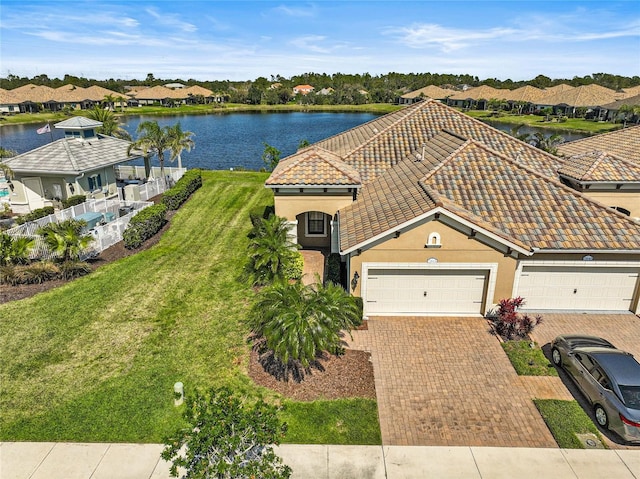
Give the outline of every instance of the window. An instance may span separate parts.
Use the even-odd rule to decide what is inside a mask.
[[[315,211],[307,213],[307,234],[312,235],[326,235],[325,228],[325,217],[324,213]]]
[[[89,190],[91,191],[102,188],[102,182],[100,173],[99,175],[95,175],[88,177]]]

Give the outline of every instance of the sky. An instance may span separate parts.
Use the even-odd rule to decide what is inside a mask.
[[[500,1],[310,1],[291,1],[75,0],[0,0],[0,77],[45,75],[61,78],[66,74],[95,79],[146,79],[148,72],[161,79],[229,80],[237,81],[281,75],[286,78],[307,72],[326,73],[449,73],[516,81],[532,79],[541,74],[553,78],[571,78],[601,72],[629,76],[640,76],[640,0]]]

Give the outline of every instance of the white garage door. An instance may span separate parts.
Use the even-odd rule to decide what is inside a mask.
[[[487,271],[459,270],[395,269],[369,269],[367,275],[365,305],[367,315],[384,314],[451,314],[464,315],[481,313],[487,276]]]
[[[525,266],[520,277],[517,295],[523,297],[526,301],[524,308],[532,310],[563,310],[586,311],[629,311],[638,279],[638,268],[633,268]]]

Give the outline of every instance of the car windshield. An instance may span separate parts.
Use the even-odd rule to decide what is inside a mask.
[[[640,386],[625,386],[621,385],[620,388],[623,397],[623,401],[628,408],[635,409],[640,409]]]

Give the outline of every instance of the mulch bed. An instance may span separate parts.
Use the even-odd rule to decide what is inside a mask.
[[[249,364],[249,376],[258,384],[275,391],[289,398],[300,401],[310,401],[322,399],[333,399],[357,397],[375,399],[376,395],[374,383],[373,366],[370,360],[370,354],[366,352],[347,349],[342,356],[329,356],[318,361],[320,367],[311,368],[299,382],[290,377],[288,381],[278,379],[265,370],[256,351],[252,351]]]
[[[286,397],[302,401],[311,401],[319,399],[333,399],[358,397],[376,399],[374,382],[373,367],[370,361],[370,354],[364,351],[346,350],[344,355],[338,357],[330,356],[318,361],[317,367],[313,368],[298,382],[291,378],[287,381],[278,379],[264,369],[258,359],[258,355],[254,350],[251,354],[249,366],[249,375],[257,384],[276,391]],[[149,248],[156,244],[167,229],[175,212],[169,211],[166,216],[168,221],[158,234],[148,240],[139,248],[130,250],[125,248],[122,241],[104,251],[96,258],[89,261],[93,270],[119,259],[132,255]],[[37,294],[66,284],[70,280],[55,280],[43,283],[12,286],[4,284],[0,286],[0,304],[27,298]]]

